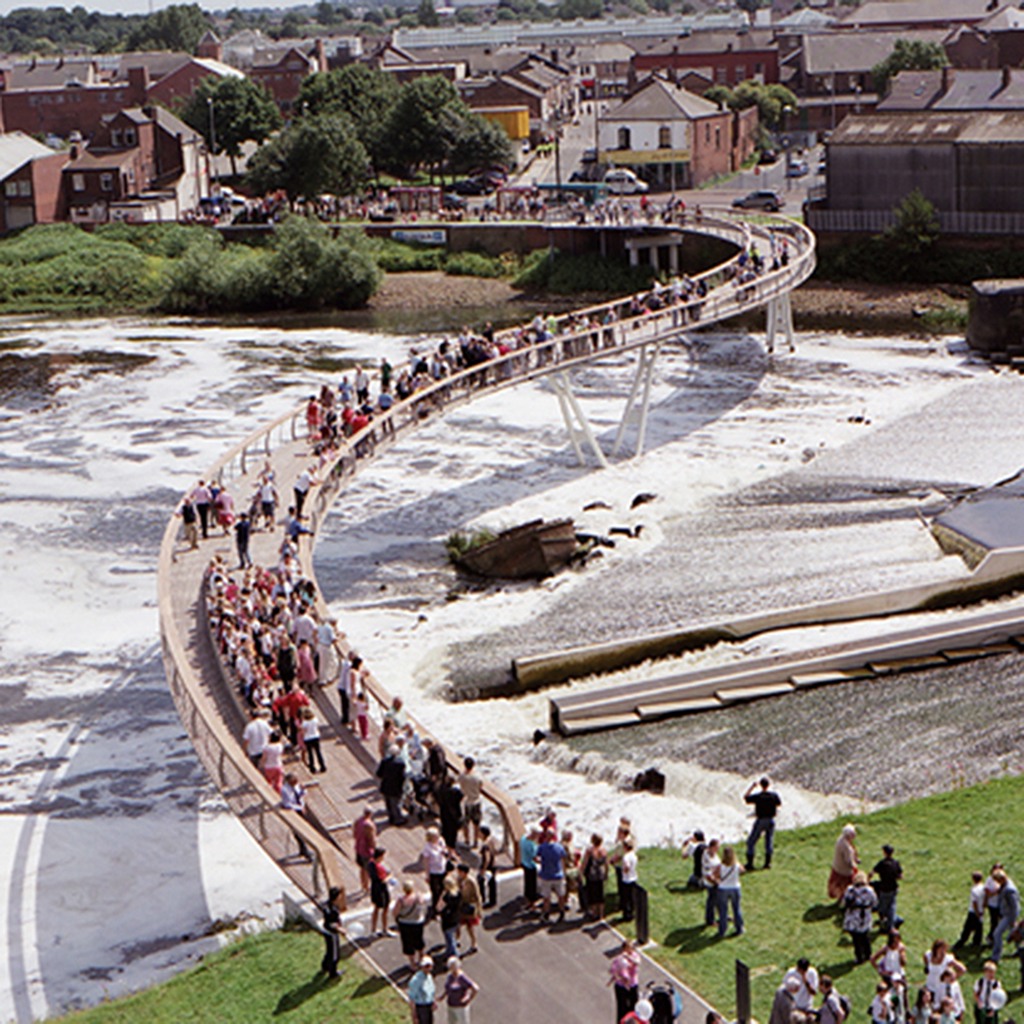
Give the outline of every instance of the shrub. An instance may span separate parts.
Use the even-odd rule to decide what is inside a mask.
[[[121,222],[97,226],[93,236],[109,241],[119,241],[131,244],[146,254],[178,259],[196,242],[205,237],[217,234],[213,229],[195,225],[186,225],[173,223],[141,224],[129,224]]]
[[[515,286],[530,291],[545,291],[557,294],[571,294],[579,292],[602,292],[620,295],[641,290],[649,285],[655,274],[650,266],[632,267],[624,263],[607,259],[597,254],[566,254],[559,251],[537,250],[527,257],[520,272],[513,282]]]
[[[497,535],[487,528],[478,528],[468,531],[455,530],[446,538],[445,545],[450,561],[457,563],[466,553],[495,539]]]
[[[442,269],[445,261],[445,250],[438,247],[425,247],[405,244],[386,240],[373,243],[372,248],[375,260],[381,269],[388,272],[396,272],[425,271]]]
[[[487,278],[497,278],[505,275],[506,269],[501,259],[473,252],[461,252],[448,255],[444,262],[444,273],[455,276],[471,276]]]

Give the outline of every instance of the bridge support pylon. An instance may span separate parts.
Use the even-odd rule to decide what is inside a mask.
[[[771,300],[766,307],[767,320],[766,327],[766,346],[768,353],[774,352],[776,337],[780,332],[788,345],[789,352],[795,352],[795,346],[793,320],[790,292],[785,293]]]
[[[612,457],[617,456],[622,445],[628,428],[631,422],[637,422],[637,436],[634,457],[638,457],[643,454],[653,375],[656,362],[661,346],[660,341],[650,346],[646,344],[640,347],[635,375],[617,432],[612,451]]]
[[[586,464],[583,448],[584,442],[592,450],[601,468],[607,468],[608,464],[607,459],[596,438],[572,390],[572,386],[567,372],[563,371],[552,375],[552,383],[573,448],[580,465]]]

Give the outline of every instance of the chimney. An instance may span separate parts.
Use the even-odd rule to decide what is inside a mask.
[[[127,72],[128,84],[128,100],[130,106],[141,106],[146,102],[149,84],[149,75],[148,68],[144,65],[128,68]]]
[[[324,44],[322,39],[318,38],[315,43],[313,56],[316,63],[316,70],[320,72],[325,72],[329,69]]]
[[[71,144],[69,151],[70,158],[72,161],[78,158],[79,154],[79,146],[76,144]]]
[[[942,67],[941,87],[942,91],[942,95],[944,95],[948,92],[953,80],[953,70],[949,65]]]

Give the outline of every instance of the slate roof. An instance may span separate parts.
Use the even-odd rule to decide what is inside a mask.
[[[711,102],[659,78],[653,78],[635,93],[601,116],[602,122],[615,121],[635,122],[647,120],[654,121],[668,121],[677,120],[681,117],[693,120],[721,113],[720,108]]]
[[[906,32],[839,32],[811,34],[803,36],[803,64],[807,73],[813,75],[827,74],[833,71],[841,73],[856,73],[868,71],[891,54],[898,39],[906,39],[942,43],[945,33],[940,29]]]
[[[1024,111],[992,111],[974,112],[934,111],[910,111],[848,116],[832,134],[828,146],[863,146],[985,143],[1024,143]]]
[[[53,155],[55,151],[44,145],[25,133],[17,131],[0,134],[0,180],[4,179],[34,159],[41,157]]]

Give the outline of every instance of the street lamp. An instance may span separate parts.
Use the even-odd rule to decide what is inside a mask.
[[[215,107],[214,99],[212,95],[207,97],[209,117],[210,155],[211,165],[213,172],[211,176],[215,184],[219,181],[219,177],[216,172],[215,156],[216,150]]]

